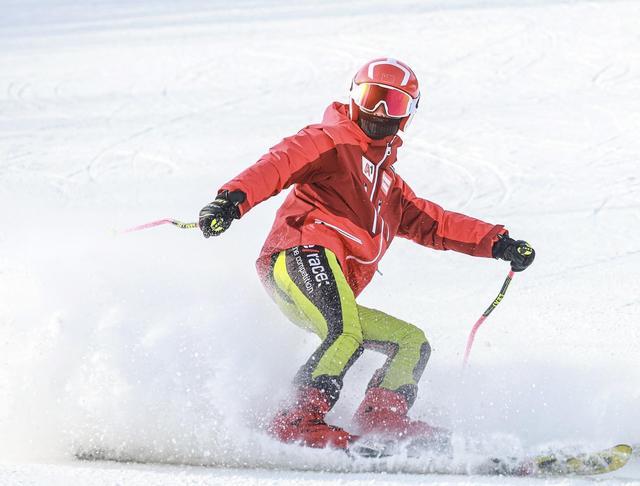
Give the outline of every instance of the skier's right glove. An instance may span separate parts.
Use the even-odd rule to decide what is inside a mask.
[[[534,260],[535,256],[535,250],[526,241],[520,240],[514,240],[507,235],[499,235],[497,240],[494,244],[492,250],[492,254],[494,258],[505,260],[511,262],[511,267],[513,271],[518,272],[525,270]]]
[[[240,216],[238,205],[246,199],[245,193],[241,191],[236,191],[230,192],[226,190],[219,193],[214,201],[205,206],[199,213],[199,226],[202,231],[205,238],[212,236],[218,236],[228,229],[234,219],[238,219]]]

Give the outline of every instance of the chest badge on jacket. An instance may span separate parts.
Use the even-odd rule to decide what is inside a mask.
[[[375,167],[373,163],[368,160],[364,157],[362,157],[362,171],[365,176],[372,184],[375,172]]]
[[[388,192],[391,186],[392,180],[390,176],[385,172],[382,177],[381,188],[385,196],[388,195]]]

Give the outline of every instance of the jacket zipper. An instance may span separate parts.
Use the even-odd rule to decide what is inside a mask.
[[[380,173],[379,169],[386,160],[391,153],[391,141],[386,146],[385,152],[383,157],[380,161],[375,167],[374,177],[370,201],[373,202],[376,191],[378,185],[378,181]],[[382,202],[383,201],[379,200],[377,206],[378,207],[374,206],[374,215],[372,227],[371,231],[373,235],[375,235],[379,213]]]
[[[384,219],[381,219],[381,225],[380,242],[378,252],[374,259],[368,261],[366,260],[362,260],[352,255],[345,256],[347,260],[352,259],[362,264],[366,264],[366,265],[375,263],[380,257],[382,253],[384,241],[385,240],[384,235],[385,224]]]
[[[324,225],[333,229],[344,236],[357,243],[361,245],[362,245],[362,240],[355,236],[340,228],[336,226],[321,220],[317,219],[315,219],[314,223],[316,224],[320,224]]]
[[[387,227],[387,234],[386,239],[385,236],[385,221],[381,217],[381,227],[380,240],[378,252],[374,259],[369,261],[360,259],[352,255],[345,256],[347,260],[352,259],[362,264],[373,264],[380,258],[383,248],[385,238],[387,242],[389,238],[389,231]],[[348,238],[357,243],[362,245],[362,240],[340,228],[336,226],[319,219],[315,219],[314,222],[316,224],[321,224],[331,228]]]
[[[375,167],[374,177],[370,201],[373,201],[375,194],[377,186],[379,175],[379,168],[385,161],[391,153],[392,149],[391,148],[391,142],[387,143],[385,153],[383,157],[380,161]]]
[[[380,210],[382,204],[382,200],[379,200],[377,205],[374,209],[374,219],[372,229],[372,234],[375,234],[375,232],[377,228],[377,223]]]

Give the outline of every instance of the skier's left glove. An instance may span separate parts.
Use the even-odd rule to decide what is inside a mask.
[[[511,262],[511,267],[513,271],[518,272],[525,270],[534,261],[535,255],[535,251],[530,244],[522,240],[515,240],[506,235],[498,235],[498,239],[494,244],[492,250],[493,258],[505,260]]]
[[[238,205],[246,199],[245,193],[241,191],[234,191],[230,192],[226,190],[219,193],[214,201],[205,206],[199,213],[199,226],[202,231],[205,238],[212,236],[218,236],[228,229],[234,219],[238,219],[240,216]]]

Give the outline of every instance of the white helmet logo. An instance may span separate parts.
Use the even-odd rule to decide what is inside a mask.
[[[374,67],[381,65],[392,65],[398,68],[403,71],[404,75],[402,82],[400,84],[402,87],[408,83],[411,74],[409,70],[400,64],[399,64],[397,60],[391,58],[387,58],[387,59],[383,61],[379,61],[371,63],[368,68],[368,74],[369,78],[374,78]]]

